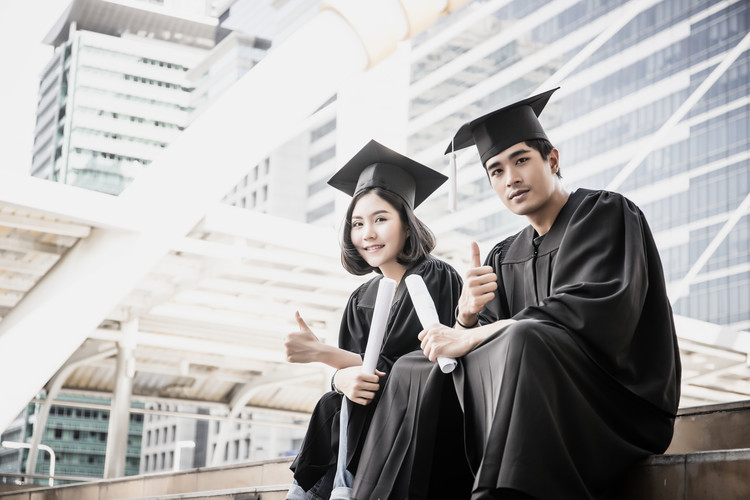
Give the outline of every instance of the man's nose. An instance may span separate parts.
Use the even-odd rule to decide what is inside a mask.
[[[521,178],[520,173],[517,169],[511,167],[506,170],[506,183],[508,187],[521,182]]]

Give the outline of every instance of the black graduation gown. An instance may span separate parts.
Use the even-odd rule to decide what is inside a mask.
[[[295,478],[305,491],[312,487],[337,461],[339,429],[339,418],[342,396],[332,391],[325,394],[316,405],[299,453],[291,466]],[[381,388],[389,375],[394,362],[403,355],[419,349],[421,344],[417,336],[422,328],[402,278],[397,288],[391,308],[381,351],[377,364],[377,369],[387,374],[381,381]],[[378,275],[362,285],[351,295],[343,315],[339,336],[339,347],[364,356],[379,283],[383,276]],[[454,312],[460,293],[462,282],[460,275],[449,264],[429,256],[407,270],[404,277],[413,274],[421,275],[435,303],[441,323],[450,324],[455,321]],[[379,393],[373,402],[366,406],[350,404],[348,432],[348,469],[356,474],[358,460],[371,418],[378,403]]]
[[[494,498],[490,492],[502,488],[515,489],[539,499],[607,498],[632,462],[649,454],[663,452],[670,442],[679,398],[680,368],[679,353],[659,255],[643,214],[632,202],[613,192],[578,190],[572,194],[548,233],[538,238],[531,226],[496,246],[485,260],[498,274],[498,293],[479,315],[482,325],[512,316],[517,322],[496,332],[460,360],[449,384],[424,357],[408,355],[397,362],[371,426],[371,433],[379,436],[378,442],[367,440],[353,492],[356,499],[440,498],[433,484],[441,478],[434,472],[447,467],[430,460],[438,443],[454,451],[448,459],[460,470],[466,462],[454,443],[465,439],[466,459],[474,476],[466,489],[451,498]],[[456,399],[464,412],[464,426],[451,433],[431,423],[427,415],[455,414]],[[455,395],[446,396],[447,386],[455,386]],[[402,409],[406,404],[418,409]]]

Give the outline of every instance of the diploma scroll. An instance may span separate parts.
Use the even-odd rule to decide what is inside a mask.
[[[381,349],[388,318],[396,287],[396,281],[384,277],[379,281],[373,315],[361,370],[365,373],[374,374]],[[348,442],[349,402],[346,397],[343,397],[340,415],[339,444],[336,471],[334,478],[333,489],[330,496],[330,500],[350,500],[354,477],[346,468],[346,462]]]
[[[362,368],[362,373],[374,374],[379,356],[386,328],[388,317],[395,292],[396,286],[396,282],[391,279],[383,277],[378,284],[378,289],[374,308],[372,321],[368,337]]]
[[[405,278],[406,284],[418,317],[423,327],[424,328],[440,322],[432,297],[431,297],[421,276],[417,275],[411,275]],[[443,373],[450,373],[455,369],[457,362],[454,358],[444,357],[438,357],[437,361]]]

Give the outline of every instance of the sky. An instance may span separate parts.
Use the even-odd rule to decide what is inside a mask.
[[[0,98],[0,174],[15,173],[22,173],[26,174],[30,171],[39,77],[43,68],[53,54],[53,48],[43,44],[42,40],[68,4],[70,0],[0,0]]]

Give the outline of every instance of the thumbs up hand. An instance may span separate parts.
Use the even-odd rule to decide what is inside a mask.
[[[309,327],[301,316],[298,311],[295,311],[295,317],[299,330],[286,335],[284,339],[284,344],[287,361],[294,363],[306,363],[319,361],[318,356],[319,351],[322,344]]]
[[[477,315],[485,305],[493,299],[497,288],[497,276],[491,266],[481,266],[479,245],[475,242],[472,242],[471,249],[471,267],[466,273],[461,295],[459,299],[459,314],[457,319],[462,325],[473,326],[477,323]]]

